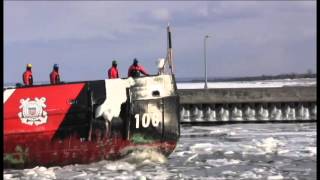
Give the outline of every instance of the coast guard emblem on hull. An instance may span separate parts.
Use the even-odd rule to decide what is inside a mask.
[[[38,126],[38,125],[43,124],[47,122],[47,112],[42,109],[46,107],[45,100],[46,102],[46,98],[43,97],[39,99],[39,98],[36,97],[35,99],[30,101],[30,98],[20,100],[21,105],[18,107],[23,110],[21,111],[23,112],[19,112],[18,115],[20,118],[22,123],[25,124],[32,125],[34,124]]]

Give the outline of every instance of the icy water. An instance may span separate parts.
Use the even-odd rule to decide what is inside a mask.
[[[150,179],[208,179],[212,180],[237,179],[265,179],[269,180],[292,179],[316,179],[316,155],[316,123],[274,124],[239,124],[212,126],[183,126],[181,129],[181,137],[175,152],[166,158],[156,152],[151,150],[137,151],[125,158],[117,161],[102,161],[95,163],[84,165],[72,165],[61,167],[36,167],[31,169],[17,170],[4,170],[4,179],[117,179],[137,179],[141,180]]]

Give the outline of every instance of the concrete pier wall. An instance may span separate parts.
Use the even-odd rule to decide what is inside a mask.
[[[199,104],[236,103],[260,103],[283,102],[281,103],[290,102],[316,102],[317,97],[316,88],[315,86],[305,87],[298,86],[296,87],[287,87],[265,88],[239,88],[217,89],[179,89],[178,92],[180,96],[180,104]]]

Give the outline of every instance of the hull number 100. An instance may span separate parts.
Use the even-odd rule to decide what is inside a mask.
[[[142,117],[141,118],[141,126],[144,128],[146,128],[150,126],[150,125],[154,127],[157,127],[159,125],[160,121],[160,115],[157,113],[143,113]],[[140,128],[140,116],[141,115],[137,114],[133,117],[135,117],[136,123],[136,128]]]

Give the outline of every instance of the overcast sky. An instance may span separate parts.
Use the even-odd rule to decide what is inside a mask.
[[[55,1],[51,2],[41,1],[26,2],[20,1],[4,1],[4,82],[22,82],[21,77],[27,63],[33,63],[34,81],[48,81],[50,72],[54,63],[58,63],[60,67],[62,80],[69,81],[104,79],[113,59],[117,59],[121,77],[125,77],[129,66],[135,56],[150,74],[156,74],[155,62],[158,58],[165,57],[167,45],[166,34],[166,26],[169,21],[172,33],[174,60],[177,77],[204,77],[204,37],[207,33],[212,36],[207,40],[208,77],[268,75],[293,72],[303,73],[310,69],[316,73],[316,1],[310,1],[184,1],[157,1],[153,2],[141,1],[122,1],[118,2],[106,1]]]

